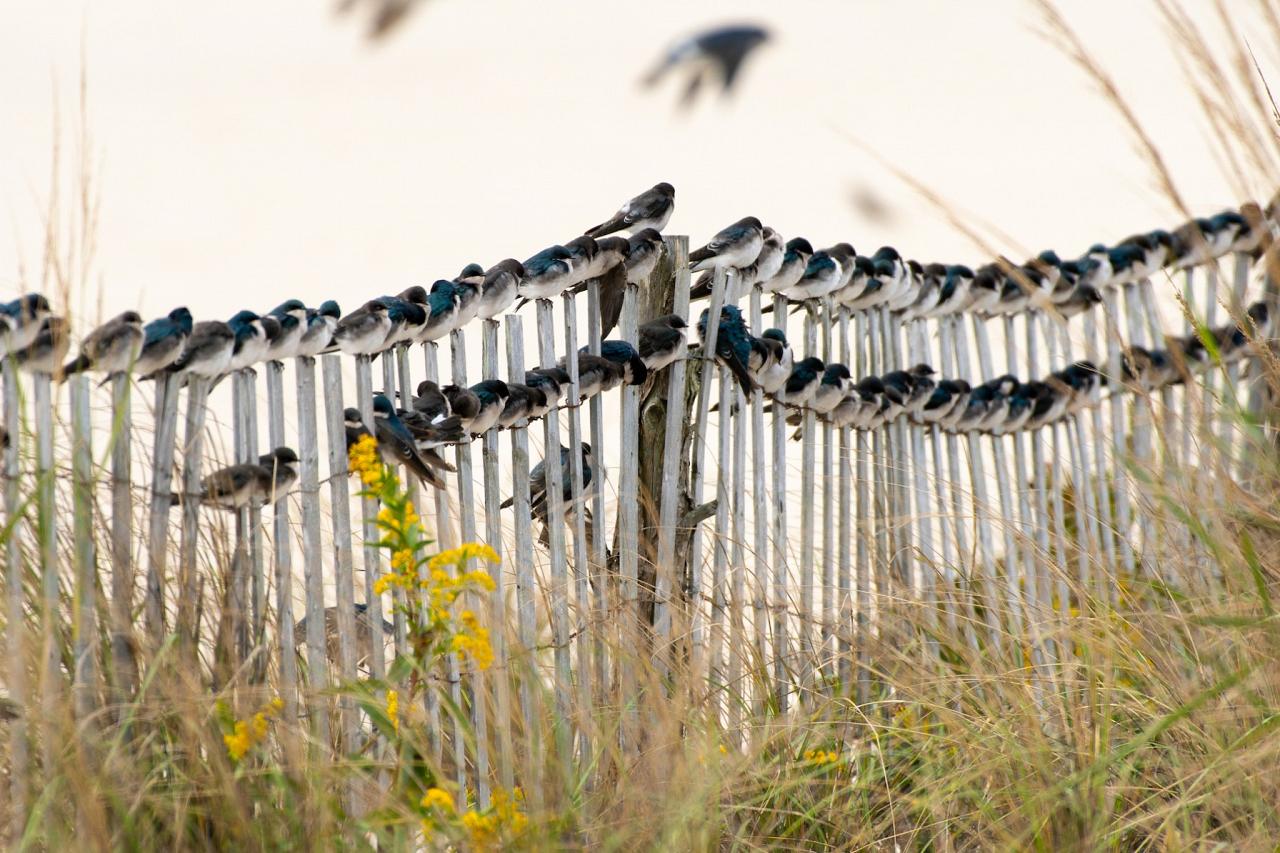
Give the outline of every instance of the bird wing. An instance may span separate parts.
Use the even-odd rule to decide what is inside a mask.
[[[626,272],[623,264],[618,264],[606,272],[600,279],[600,302],[601,336],[607,336],[617,325],[623,304],[626,284]]]

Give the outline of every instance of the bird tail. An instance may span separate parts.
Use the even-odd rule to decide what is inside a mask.
[[[725,362],[733,374],[744,394],[748,395],[754,390],[755,386],[753,378],[748,370],[737,357],[729,357]]]
[[[508,508],[512,506],[514,501],[514,497],[508,498],[501,503],[499,507],[500,509],[504,509]]]
[[[419,455],[428,466],[432,468],[452,473],[456,472],[457,469],[440,456],[434,449],[428,449],[424,451],[419,450]]]
[[[81,354],[76,358],[65,365],[62,372],[64,378],[86,370],[91,366],[91,362],[85,355]]]
[[[703,247],[691,252],[689,256],[689,261],[691,265],[695,265],[701,262],[709,259],[715,256],[715,252],[707,247]]]
[[[620,217],[616,217],[603,223],[593,226],[584,232],[585,236],[594,238],[604,236],[621,230],[625,225]]]
[[[691,289],[689,297],[691,301],[709,298],[711,294],[712,286],[712,277],[710,273],[705,273],[700,276]]]

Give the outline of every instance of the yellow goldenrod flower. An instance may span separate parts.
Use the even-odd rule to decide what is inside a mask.
[[[368,488],[375,488],[380,487],[386,472],[378,453],[376,440],[372,435],[368,434],[359,438],[349,450],[349,467],[350,471],[359,475],[363,485]]]
[[[438,787],[433,787],[428,789],[422,798],[420,803],[422,807],[441,811],[451,813],[455,812],[455,807],[453,799],[449,793]]]
[[[398,692],[395,690],[388,690],[386,701],[386,712],[394,731],[398,733],[399,729],[398,704]]]

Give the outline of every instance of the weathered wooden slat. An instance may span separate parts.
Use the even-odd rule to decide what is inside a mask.
[[[334,575],[339,677],[343,683],[352,683],[356,677],[356,639],[352,533],[350,520],[349,463],[346,446],[343,388],[340,360],[336,355],[324,355],[321,362],[329,461],[329,479],[331,491],[331,521],[334,540]],[[346,694],[338,699],[342,751],[350,752],[356,750],[359,724],[355,701]],[[354,791],[348,791],[348,808],[354,806]],[[326,636],[322,628],[318,636]]]
[[[365,577],[364,592],[366,607],[365,617],[372,627],[369,633],[370,648],[366,650],[357,649],[357,659],[367,655],[369,671],[373,678],[382,679],[385,675],[385,640],[382,628],[383,623],[382,596],[375,594],[374,585],[383,572],[380,548],[376,544],[382,537],[376,521],[379,508],[377,498],[365,495],[361,500],[362,522],[362,563]],[[372,429],[374,424],[372,379],[370,357],[358,354],[355,358],[355,390],[356,408],[360,411],[363,422]],[[389,361],[390,354],[384,351],[381,358],[385,366]],[[406,482],[411,478],[402,471],[401,480]]]
[[[317,424],[315,358],[300,357],[295,360],[297,395],[300,482],[302,517],[302,551],[305,594],[306,650],[308,694],[304,702],[308,715],[313,722],[315,739],[327,749],[330,743],[328,704],[317,693],[328,686],[330,678],[326,650],[326,636],[321,534],[319,468],[319,444]]]
[[[97,604],[97,581],[93,507],[93,489],[94,485],[92,431],[90,416],[89,376],[81,373],[70,378],[68,384],[70,392],[73,490],[72,494],[75,572],[75,602],[73,641],[74,662],[73,675],[73,700],[77,719],[84,722],[90,717],[98,703],[98,666],[96,660],[98,641],[96,624]]]
[[[46,767],[51,767],[57,750],[54,740],[53,722],[60,717],[59,704],[63,695],[60,652],[57,641],[61,585],[59,575],[60,562],[57,555],[57,516],[55,483],[52,387],[49,375],[35,374],[33,381],[33,415],[36,450],[36,530],[41,578],[42,600],[40,609],[41,643],[41,707],[47,728],[42,743]]]
[[[276,587],[277,642],[280,654],[279,668],[280,694],[285,704],[285,718],[291,721],[297,719],[297,668],[293,598],[292,539],[288,499],[272,494],[272,572]],[[272,449],[286,445],[284,406],[284,364],[278,361],[271,361],[266,364],[266,381],[268,408],[268,439]]]
[[[7,724],[9,731],[9,783],[11,838],[20,838],[27,827],[28,805],[29,759],[28,722],[32,717],[28,693],[27,648],[28,637],[24,585],[26,566],[20,552],[16,520],[21,511],[21,491],[19,453],[22,438],[20,414],[22,407],[22,395],[18,383],[18,373],[12,359],[3,359],[2,366],[4,380],[3,395],[3,416],[5,432],[9,439],[3,449],[5,523],[13,526],[5,541],[5,580],[7,615],[4,636],[8,695],[16,713]]]
[[[158,646],[166,633],[165,587],[167,579],[167,565],[172,483],[181,379],[170,375],[156,379],[155,428],[155,444],[153,450],[151,475],[152,479],[148,533],[148,561],[145,606],[147,633],[153,646]]]
[[[112,429],[109,441],[111,448],[111,591],[108,604],[111,626],[111,660],[113,700],[119,702],[132,698],[136,689],[136,666],[133,653],[135,635],[132,626],[135,581],[132,546],[133,530],[132,489],[132,414],[131,410],[132,380],[126,373],[111,377],[112,405]],[[157,442],[161,440],[161,426],[157,423],[155,437]],[[162,416],[161,407],[157,406],[156,416]],[[164,385],[163,380],[157,380],[157,386]]]
[[[194,641],[198,633],[197,617],[201,587],[199,576],[198,553],[200,533],[200,495],[203,461],[206,406],[210,382],[207,378],[191,375],[187,383],[188,390],[185,417],[185,431],[183,447],[182,512],[180,575],[180,589],[178,631],[188,645],[189,652],[195,657]]]
[[[495,689],[496,713],[494,724],[497,733],[498,773],[501,784],[510,791],[514,783],[514,752],[511,725],[510,673],[508,665],[506,583],[505,573],[500,565],[490,571],[496,586],[491,596],[491,640],[494,653],[494,676],[492,680]],[[500,480],[499,435],[497,430],[489,430],[482,438],[482,451],[485,497],[486,541],[500,555],[505,553],[500,512],[501,495]],[[499,321],[485,319],[482,323],[482,378],[499,379]]]
[[[788,709],[790,694],[790,642],[788,618],[790,584],[787,576],[788,548],[787,495],[786,491],[788,426],[786,408],[780,404],[774,404],[772,415],[772,488],[771,503],[773,524],[772,529],[772,649],[774,701],[778,715],[785,715]],[[773,323],[786,337],[787,327],[787,300],[776,293],[773,300]]]

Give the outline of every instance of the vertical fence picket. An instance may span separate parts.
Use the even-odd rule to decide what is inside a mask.
[[[829,416],[822,421],[822,548],[820,610],[821,615],[820,642],[818,661],[819,680],[824,693],[834,674],[832,670],[833,656],[833,634],[835,627],[835,573],[836,569],[835,548],[835,429]],[[832,307],[829,299],[824,299],[820,317],[820,329],[822,356],[825,363],[833,363],[836,359],[832,338]]]
[[[852,428],[844,423],[839,430],[838,481],[836,507],[838,522],[838,564],[836,582],[836,603],[834,617],[835,642],[832,651],[836,658],[835,674],[841,695],[847,695],[852,676],[850,653],[852,647],[851,638],[855,615],[852,599],[853,542],[855,535],[855,510],[852,498],[853,483],[852,460]],[[840,347],[840,360],[853,371],[855,367],[849,337],[849,310],[841,307],[838,317],[838,336]],[[758,465],[763,456],[762,450],[754,455]]]
[[[518,655],[521,661],[519,692],[524,725],[525,747],[529,777],[525,790],[531,793],[531,804],[535,806],[541,800],[539,763],[541,759],[540,715],[538,709],[540,693],[533,681],[537,676],[535,588],[530,500],[530,462],[526,421],[522,421],[510,430],[512,449],[512,476],[514,524],[514,551],[516,562],[517,621],[519,642]],[[510,314],[504,319],[508,381],[521,382],[525,374],[522,321],[518,315]]]
[[[505,573],[500,565],[492,571],[495,586],[491,598],[492,644],[494,652],[493,683],[495,691],[498,758],[498,779],[508,791],[514,786],[514,766],[512,736],[510,724],[511,708],[506,626],[507,618]],[[500,506],[501,501],[499,449],[499,432],[491,429],[482,436],[482,452],[485,500],[486,541],[500,555],[504,553]],[[482,322],[482,379],[497,379],[499,374],[498,345],[499,321],[485,318]],[[488,796],[489,781],[479,776],[478,795]]]
[[[709,306],[705,314],[706,324],[699,352],[702,360],[701,378],[695,415],[695,432],[692,458],[690,492],[693,507],[701,506],[703,496],[706,461],[707,438],[712,382],[716,367],[714,358],[721,311],[727,286],[725,273],[719,269],[714,273]],[[706,592],[703,579],[702,542],[702,524],[697,524],[692,533],[688,558],[689,572],[689,634],[691,646],[691,683],[696,683],[708,659],[703,627],[702,602]]]
[[[9,535],[5,537],[5,579],[7,614],[4,649],[8,664],[6,673],[9,698],[14,704],[15,716],[9,723],[9,789],[12,837],[21,838],[27,822],[27,791],[29,756],[28,721],[33,717],[28,695],[27,648],[25,628],[27,624],[24,585],[26,565],[20,553],[16,522],[21,506],[21,473],[19,465],[21,392],[18,386],[18,372],[12,359],[4,359],[2,363],[4,382],[3,393],[5,441],[3,449],[5,523],[10,526]]]
[[[676,568],[676,550],[677,526],[679,521],[680,481],[677,471],[680,465],[684,427],[684,401],[688,358],[687,350],[669,367],[666,416],[664,427],[663,478],[660,500],[659,537],[655,575],[655,600],[654,627],[656,639],[654,653],[655,663],[661,675],[668,675],[674,589],[683,578]],[[673,313],[685,318],[689,313],[688,237],[680,236],[665,239],[675,276]]]
[[[94,481],[92,436],[90,416],[89,377],[81,373],[69,378],[71,417],[73,530],[75,542],[75,603],[73,641],[73,698],[76,718],[84,722],[92,713],[97,702],[97,668],[95,659],[98,642],[96,626],[97,603],[93,500]]]
[[[557,406],[543,420],[544,446],[543,464],[546,475],[546,502],[547,512],[545,523],[550,559],[550,606],[553,654],[556,677],[554,685],[556,746],[561,760],[566,760],[571,750],[569,722],[572,710],[567,592],[568,588],[565,543],[563,479],[564,463],[559,433],[559,411]],[[549,299],[540,299],[535,302],[540,367],[553,367],[556,363],[554,331],[554,303]],[[571,454],[579,454],[580,448],[568,448]],[[603,518],[596,522],[603,527]]]
[[[285,705],[285,718],[293,721],[297,716],[297,672],[293,593],[292,535],[288,500],[284,496],[272,494],[272,571],[276,587],[277,642],[280,654],[279,669],[280,693]],[[284,365],[279,360],[266,363],[266,381],[268,408],[268,439],[271,449],[286,446],[283,385]]]
[[[61,663],[56,634],[60,608],[60,563],[57,557],[56,482],[53,448],[53,411],[51,379],[48,375],[36,373],[33,379],[33,394],[36,455],[36,529],[41,576],[42,602],[39,612],[42,637],[41,650],[41,706],[44,719],[49,726],[60,716],[58,706],[61,695]],[[45,766],[52,767],[56,751],[51,727],[42,740]]]
[[[781,403],[773,403],[771,432],[772,438],[772,555],[773,575],[772,598],[772,651],[775,704],[778,715],[785,715],[788,709],[789,679],[788,582],[786,571],[788,557],[788,536],[786,483],[787,465],[787,436],[786,409]],[[773,301],[773,320],[785,339],[787,328],[787,302],[783,296],[775,294]]]
[[[376,544],[382,536],[377,524],[378,501],[374,496],[361,497],[362,525],[362,553],[364,576],[365,611],[362,618],[368,621],[370,647],[366,650],[357,649],[357,660],[367,654],[369,672],[374,679],[382,679],[385,675],[385,647],[383,626],[382,597],[374,592],[375,583],[382,573],[380,549]],[[360,412],[362,421],[373,430],[375,424],[372,401],[373,395],[370,356],[358,354],[355,358],[355,386],[356,407]],[[383,352],[380,357],[385,365],[391,356],[390,352]],[[411,478],[406,471],[402,479],[407,482]],[[357,632],[356,643],[361,638]]]
[[[198,557],[200,498],[204,443],[204,425],[210,380],[201,376],[193,375],[188,378],[188,389],[185,414],[185,430],[183,447],[182,512],[180,571],[181,575],[178,628],[181,635],[188,643],[192,659],[197,658],[194,642],[199,632],[195,619],[201,611],[198,600],[200,592]]]
[[[111,579],[108,609],[111,627],[111,660],[113,699],[118,702],[133,697],[135,690],[136,665],[133,656],[134,636],[132,625],[135,579],[131,539],[133,535],[132,488],[132,415],[131,411],[132,381],[128,374],[117,374],[111,378],[112,414],[112,430],[109,440],[111,448]],[[161,441],[160,426],[158,419],[154,437],[157,442]],[[161,407],[157,406],[156,418],[161,418]],[[157,387],[164,385],[164,379],[157,379]]]
[[[579,725],[578,753],[583,766],[590,766],[592,753],[589,723],[593,704],[591,671],[592,667],[591,630],[598,618],[603,618],[604,614],[593,614],[591,606],[590,576],[586,518],[586,502],[582,453],[577,451],[582,445],[581,405],[577,354],[578,348],[576,298],[571,292],[563,294],[565,352],[570,355],[565,362],[569,379],[569,388],[563,404],[567,418],[568,428],[570,497],[572,509],[574,595],[577,615],[574,628],[576,636],[578,707],[575,713]],[[599,489],[603,470],[602,462],[597,462],[601,469],[593,472],[593,485]],[[595,536],[602,535],[601,527],[594,529]]]
[[[605,524],[605,495],[603,462],[605,455],[603,395],[597,393],[588,401],[591,443],[595,458],[601,461],[600,484],[592,493],[591,501],[594,535],[589,543],[591,553],[590,570],[594,585],[594,610],[603,616],[609,609],[608,591],[611,585],[607,574],[608,552]],[[601,308],[600,283],[598,279],[590,279],[587,290],[587,345],[589,354],[599,356],[601,352],[602,329],[600,315]],[[608,645],[605,641],[604,632],[595,632],[594,650],[596,657],[594,679],[602,691],[609,682],[608,667]]]
[[[329,456],[329,469],[334,557],[334,576],[338,661],[338,672],[342,683],[350,685],[356,678],[356,639],[353,554],[348,476],[349,466],[346,445],[343,390],[340,361],[336,355],[325,355],[322,359],[322,378]],[[346,695],[338,697],[342,753],[349,754],[356,751],[359,726],[354,700]],[[349,790],[346,794],[349,808],[354,807],[354,790]],[[321,636],[327,636],[322,628]]]
[[[620,648],[640,648],[638,599],[639,557],[639,409],[640,387],[625,383],[621,390],[620,469],[618,491],[617,535],[621,601],[620,617],[618,621]],[[618,657],[619,681],[624,718],[620,732],[624,748],[635,750],[637,739],[635,707],[637,683],[634,658],[629,654]],[[620,337],[638,348],[638,285],[625,283],[619,327]]]
[[[752,715],[757,719],[763,719],[769,694],[769,675],[767,669],[769,564],[768,559],[768,508],[770,501],[766,477],[767,473],[765,450],[766,441],[763,406],[764,397],[762,388],[757,385],[751,393],[751,434],[752,482],[753,566],[752,611],[754,644],[752,662],[755,673],[752,702]],[[752,334],[759,334],[763,331],[762,294],[759,287],[752,287],[749,298],[749,317]]]
[[[182,383],[182,378],[167,374],[156,379],[155,427],[151,474],[152,479],[148,523],[148,558],[145,607],[147,633],[153,647],[159,645],[166,631],[165,588],[166,584],[172,480],[177,429],[179,395]]]
[[[477,801],[488,805],[488,770],[487,717],[484,702],[484,678],[478,670],[469,673],[467,686],[461,684],[460,676],[454,674],[453,679],[460,687],[455,701],[469,701],[474,740],[473,766],[476,779]],[[474,496],[473,464],[471,442],[461,442],[455,448],[457,475],[460,531],[462,542],[475,542],[477,535]],[[450,333],[452,379],[459,386],[467,386],[466,351],[465,337],[462,329],[456,329]],[[456,732],[454,748],[460,786],[464,791],[467,785],[466,760],[467,738]],[[458,660],[455,656],[453,665],[456,673]],[[463,710],[459,704],[458,713]]]
[[[326,633],[322,557],[319,470],[319,444],[317,420],[315,359],[311,357],[298,357],[295,362],[297,394],[300,483],[302,515],[302,550],[305,596],[305,637],[308,687],[307,698],[308,715],[314,723],[313,734],[326,751],[331,741],[327,703],[320,696],[320,691],[329,685],[329,670],[326,652]]]

